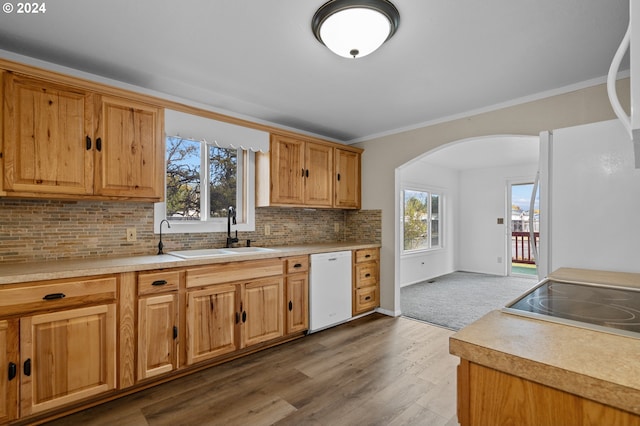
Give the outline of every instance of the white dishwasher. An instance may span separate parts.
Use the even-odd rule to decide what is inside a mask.
[[[310,333],[318,331],[349,320],[352,315],[352,276],[351,251],[334,252],[310,255],[311,265],[309,299],[310,320],[309,329]]]

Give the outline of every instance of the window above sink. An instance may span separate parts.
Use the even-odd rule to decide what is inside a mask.
[[[226,231],[227,207],[234,206],[238,213],[236,231],[255,231],[255,151],[269,151],[269,132],[257,130],[215,120],[207,117],[169,110],[165,110],[165,130],[166,138],[165,157],[166,161],[165,180],[165,202],[155,204],[154,213],[154,230],[158,234],[161,220],[167,219],[172,226],[165,233],[205,233]]]

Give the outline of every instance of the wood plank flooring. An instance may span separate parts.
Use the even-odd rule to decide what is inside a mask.
[[[405,318],[393,318],[378,314],[373,314],[349,323],[194,374],[57,420],[50,425],[115,425],[120,426],[157,425],[409,425],[457,426],[455,390],[457,358],[448,353],[448,339],[452,331]]]

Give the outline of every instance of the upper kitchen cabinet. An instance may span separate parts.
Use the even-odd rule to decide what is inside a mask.
[[[160,108],[142,103],[114,97],[100,96],[98,101],[97,118],[96,145],[97,163],[95,181],[95,193],[102,196],[122,198],[140,198],[158,200],[162,198],[163,190],[163,169],[164,147],[162,135],[163,114]]]
[[[11,73],[4,73],[3,131],[4,146],[2,150],[4,189],[8,194],[25,195],[49,194],[72,195],[91,195],[93,191],[93,154],[91,137],[92,133],[92,95],[86,91]]]
[[[339,208],[348,209],[359,209],[361,205],[361,174],[360,170],[361,162],[361,154],[358,152],[351,151],[340,148],[335,148],[335,191],[334,206]]]
[[[162,177],[163,144],[162,131],[162,109],[152,105],[100,93],[96,89],[45,78],[34,77],[11,72],[3,72],[2,162],[2,186],[0,194],[13,197],[83,199],[127,199],[145,201],[159,201],[163,197]]]
[[[256,196],[258,206],[285,206],[331,208],[359,208],[360,193],[360,156],[361,150],[353,148],[338,148],[333,144],[320,141],[306,140],[272,133],[269,153],[257,153],[256,167],[257,171]]]

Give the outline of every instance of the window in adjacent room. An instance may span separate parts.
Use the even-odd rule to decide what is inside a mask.
[[[403,245],[402,249],[403,253],[408,253],[440,248],[442,247],[442,240],[441,233],[442,225],[441,221],[442,205],[442,194],[437,192],[411,189],[406,189],[402,191],[402,225]]]

